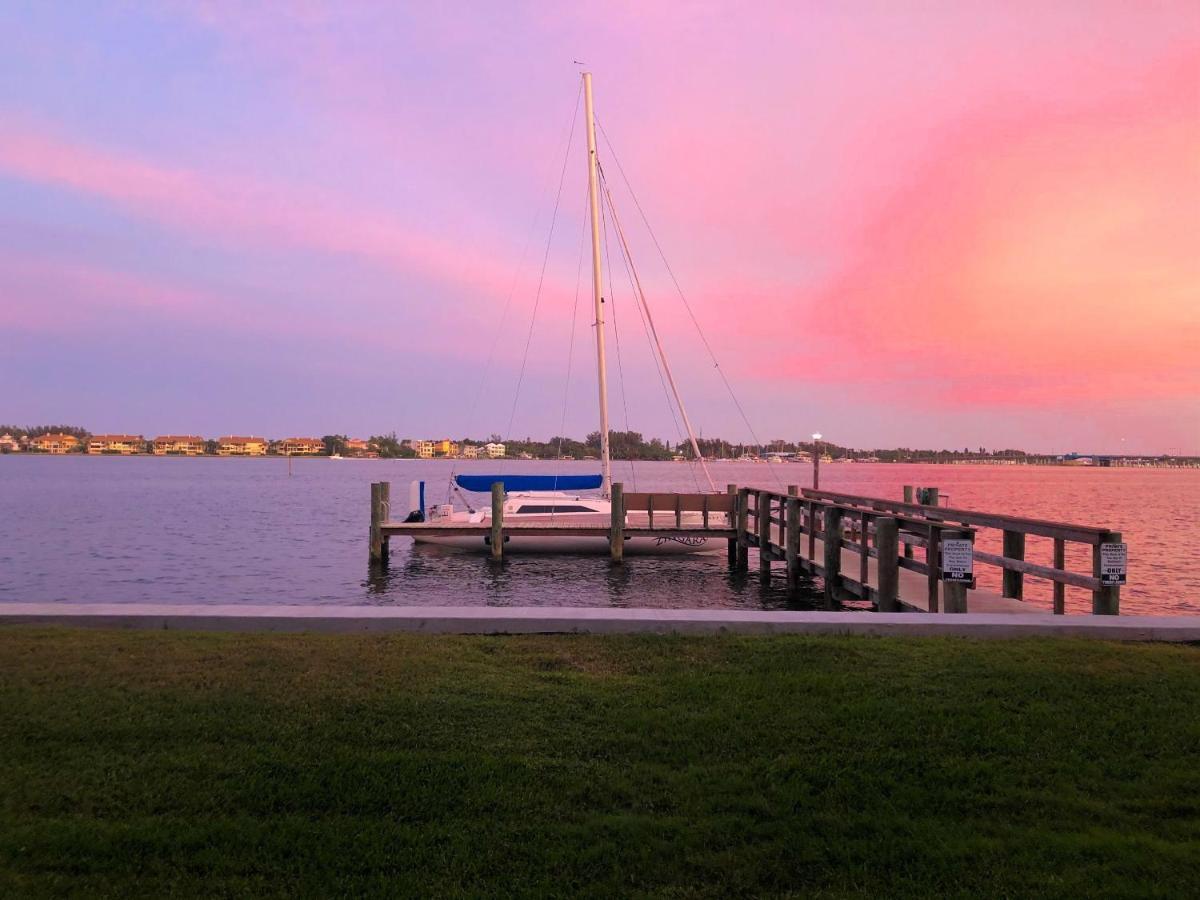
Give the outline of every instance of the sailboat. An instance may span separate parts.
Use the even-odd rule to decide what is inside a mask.
[[[605,341],[603,278],[601,255],[600,188],[591,73],[582,73],[586,124],[588,189],[592,262],[592,286],[595,320],[601,473],[594,475],[458,475],[453,479],[460,492],[490,493],[493,483],[500,482],[505,488],[504,523],[537,522],[607,526],[611,521],[611,460]],[[608,554],[610,545],[606,536],[524,535],[511,533],[505,545],[505,553]],[[482,524],[490,521],[490,507],[477,510],[465,495],[467,510],[457,510],[449,503],[426,508],[423,481],[410,485],[410,518],[417,516],[434,524]],[[626,537],[624,553],[628,555],[664,555],[687,554],[717,549],[716,542],[697,536],[678,537],[635,535]],[[480,552],[490,549],[486,539],[477,535],[432,535],[427,533],[413,538],[418,542]],[[695,457],[704,465],[699,447],[661,345],[655,337],[659,358],[685,425]],[[684,514],[685,523],[700,524],[700,514]],[[600,489],[599,496],[584,495],[581,491]],[[646,524],[633,521],[634,516],[626,515],[628,524]]]

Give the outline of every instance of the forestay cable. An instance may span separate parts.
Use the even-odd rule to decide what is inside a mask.
[[[626,187],[678,294],[709,356],[750,435],[756,444],[761,447],[765,446],[757,435],[703,330],[668,260],[625,172],[613,145],[601,122],[597,119],[597,125],[610,152]],[[783,486],[768,457],[768,468],[777,484]]]

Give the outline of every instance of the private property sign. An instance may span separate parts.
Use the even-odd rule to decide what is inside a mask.
[[[1100,582],[1102,586],[1117,586],[1126,584],[1127,562],[1127,543],[1102,543],[1100,547]]]
[[[973,544],[971,540],[957,539],[948,539],[941,542],[941,577],[944,582],[969,584],[973,582]]]

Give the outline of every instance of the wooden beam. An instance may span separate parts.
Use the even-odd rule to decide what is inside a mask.
[[[927,594],[928,612],[935,613],[939,611],[939,582],[940,576],[939,565],[940,543],[940,529],[935,525],[930,525],[930,532],[926,548],[927,582]]]
[[[1003,556],[1008,559],[1019,561],[1023,561],[1025,557],[1025,534],[1019,531],[1011,530],[1003,530]],[[1023,599],[1023,573],[1019,570],[1005,568],[1002,574],[1002,596],[1017,599]]]
[[[987,513],[950,507],[938,508],[938,518],[963,524],[1002,529],[1018,530],[1028,534],[1057,538],[1093,545],[1100,543],[1104,536],[1110,533],[1107,529],[1031,518]],[[836,502],[854,506],[864,506],[880,511],[919,516],[925,516],[929,513],[918,504],[908,504],[880,498],[865,497],[830,491],[816,491],[805,489],[801,493],[807,498],[819,501]]]
[[[737,540],[735,539],[728,542],[727,549],[728,564],[731,570],[735,570],[737,566],[737,555],[738,551]],[[733,502],[733,511],[730,515],[729,520],[729,524],[735,524],[738,516],[737,507],[737,488],[736,484],[727,484],[727,494],[732,496]]]
[[[743,572],[748,570],[748,529],[749,501],[750,491],[746,488],[741,488],[738,493],[737,526],[737,570]]]
[[[900,610],[898,598],[899,576],[898,523],[895,518],[876,518],[875,525],[875,546],[877,558],[877,588],[878,594],[877,607],[879,612],[895,612]]]
[[[1100,586],[1093,593],[1093,615],[1119,615],[1120,586]],[[1101,575],[1101,562],[1103,547],[1108,544],[1118,544],[1122,542],[1122,535],[1118,532],[1108,532],[1099,544],[1093,547],[1093,577],[1099,579]]]
[[[1053,585],[1053,613],[1057,615],[1065,615],[1065,584],[1056,580]],[[1053,548],[1053,568],[1060,570],[1065,569],[1065,541],[1060,538],[1055,538]]]
[[[974,554],[975,561],[1005,569],[1011,569],[1026,574],[1046,579],[1056,583],[1078,587],[1088,590],[1096,590],[1100,584],[1096,578],[1025,561],[1009,559],[1003,556],[976,550]]]
[[[490,542],[491,560],[500,561],[503,557],[503,550],[504,536],[503,532],[504,504],[505,495],[503,482],[494,482],[491,487],[491,533]]]
[[[903,488],[903,500],[905,504],[913,504],[913,485],[905,485]],[[906,541],[904,545],[904,556],[908,559],[914,559],[913,545]]]
[[[834,506],[828,506],[823,509],[824,517],[824,558],[825,582],[824,599],[827,610],[836,608],[841,578],[840,572],[841,556],[841,520],[842,510]]]
[[[383,538],[382,525],[384,521],[383,510],[383,483],[370,483],[370,518],[369,541],[369,562],[374,563],[381,563],[383,559]]]
[[[765,585],[769,583],[771,574],[770,529],[771,524],[770,503],[770,496],[768,492],[762,491],[757,493],[756,506],[756,529],[758,537],[759,559],[759,574]]]
[[[623,484],[615,481],[611,486],[611,525],[609,536],[611,561],[615,563],[623,562],[625,514]]]
[[[868,584],[870,519],[868,513],[864,511],[859,516],[861,533],[859,537],[861,549],[859,578],[859,582],[864,585]]]
[[[795,593],[799,586],[800,512],[800,500],[795,496],[789,496],[786,502],[785,556],[787,571],[787,585],[790,592]]]

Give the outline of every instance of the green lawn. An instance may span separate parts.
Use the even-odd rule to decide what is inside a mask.
[[[756,895],[1195,896],[1200,887],[1200,647],[1089,642],[776,637],[518,637],[228,635],[0,628],[0,896],[51,895],[545,895],[720,897]]]

